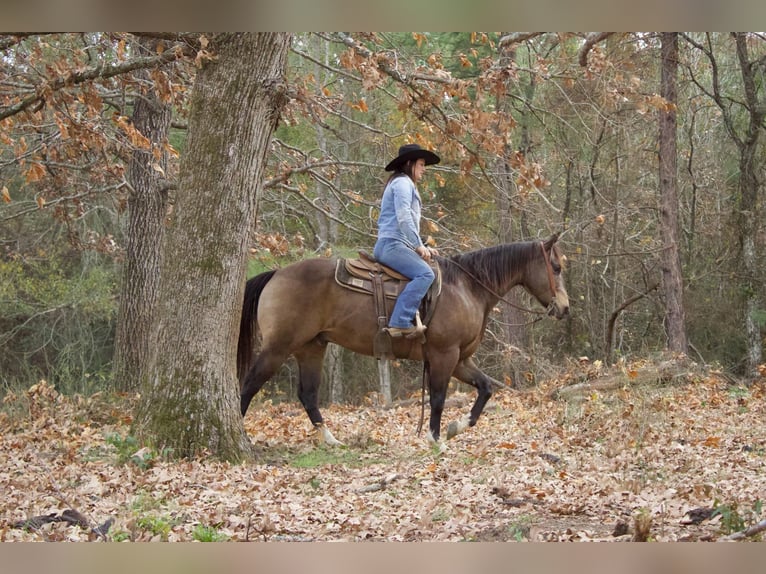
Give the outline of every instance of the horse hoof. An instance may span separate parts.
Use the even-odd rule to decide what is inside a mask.
[[[336,439],[325,425],[317,425],[316,428],[318,442],[325,445],[342,447],[346,446],[344,443]]]
[[[447,432],[447,440],[448,440],[461,433],[465,431],[470,425],[470,418],[468,414],[459,420],[453,421],[448,425]]]

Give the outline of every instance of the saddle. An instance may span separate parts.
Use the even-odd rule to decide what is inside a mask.
[[[338,285],[351,290],[373,296],[375,301],[375,311],[378,330],[374,343],[374,354],[379,357],[391,355],[390,339],[383,330],[388,324],[389,312],[387,300],[395,300],[410,280],[395,270],[380,263],[364,251],[359,251],[359,258],[339,258],[336,264],[335,279]],[[423,323],[427,326],[433,315],[438,297],[441,291],[441,272],[437,262],[430,263],[435,272],[436,277],[421,304],[421,314],[424,318]]]
[[[359,251],[359,259],[339,259],[336,265],[335,279],[341,286],[361,293],[374,294],[375,281],[379,279],[382,284],[384,294],[387,298],[396,299],[410,279],[394,270],[376,261],[364,251]]]

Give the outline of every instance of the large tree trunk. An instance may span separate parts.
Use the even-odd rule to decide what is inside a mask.
[[[330,343],[327,347],[325,358],[325,377],[328,383],[330,403],[342,403],[344,399],[344,366],[343,361],[344,349],[337,345]],[[319,248],[324,249],[336,245],[338,238],[338,223],[320,211],[317,215],[317,226],[318,236],[313,239],[313,243]],[[339,203],[328,186],[321,180],[317,179],[315,186],[316,195],[321,205],[331,214],[338,216],[340,209]],[[319,123],[314,125],[318,148],[324,157],[330,157],[325,130]],[[317,39],[317,57],[327,65],[331,58],[329,44],[325,39]],[[328,81],[324,67],[317,64],[314,68],[314,72],[319,78],[323,78],[321,85]],[[336,174],[336,183],[340,176]]]
[[[688,348],[683,300],[683,282],[680,255],[677,180],[677,133],[676,110],[677,92],[676,85],[678,62],[678,33],[662,33],[661,38],[662,45],[661,94],[667,103],[667,108],[659,112],[659,176],[660,198],[660,228],[663,247],[662,256],[662,286],[665,305],[665,326],[668,350],[685,354]]]
[[[151,329],[159,288],[164,222],[167,206],[167,195],[163,188],[164,175],[167,171],[167,153],[164,149],[172,116],[170,103],[163,103],[153,88],[141,97],[136,98],[132,119],[133,126],[151,142],[151,147],[133,149],[127,175],[132,188],[128,200],[128,219],[126,233],[126,251],[121,285],[113,364],[115,387],[124,391],[137,389],[149,363]],[[156,40],[143,39],[140,45],[153,53],[156,46]],[[136,73],[149,79],[146,70]]]
[[[736,33],[734,36],[745,96],[745,104],[749,114],[749,122],[738,144],[740,154],[739,207],[739,229],[743,261],[743,271],[746,278],[745,293],[745,325],[748,347],[746,369],[748,378],[756,380],[759,376],[758,367],[762,360],[762,349],[761,326],[758,317],[762,312],[759,294],[760,276],[760,257],[758,252],[759,214],[760,210],[759,201],[761,182],[759,175],[761,167],[758,154],[760,137],[766,115],[766,99],[763,95],[761,61],[751,61],[749,55],[747,33]]]
[[[283,83],[290,35],[285,33],[239,33],[215,35],[210,45],[214,58],[203,62],[193,86],[188,145],[182,159],[179,186],[173,217],[165,238],[161,285],[154,339],[157,351],[153,367],[144,380],[135,425],[140,438],[160,449],[171,448],[176,456],[189,457],[206,451],[226,460],[240,460],[251,455],[251,447],[239,411],[235,356],[243,294],[247,243],[256,215],[258,190],[266,154],[285,98]]]

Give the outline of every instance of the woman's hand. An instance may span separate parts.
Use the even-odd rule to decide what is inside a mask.
[[[422,245],[417,247],[415,251],[420,257],[426,261],[430,261],[433,257],[438,255],[438,250]]]

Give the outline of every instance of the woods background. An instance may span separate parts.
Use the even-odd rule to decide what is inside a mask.
[[[443,255],[562,231],[572,312],[566,322],[529,323],[530,317],[504,305],[495,313],[478,359],[490,376],[531,385],[584,356],[608,364],[675,351],[749,381],[759,375],[762,328],[765,320],[760,213],[763,190],[766,36],[756,33],[331,33],[230,35],[93,33],[0,35],[0,345],[0,382],[4,393],[46,379],[61,391],[88,393],[105,389],[136,390],[156,373],[157,331],[164,325],[161,276],[173,261],[203,275],[239,271],[215,250],[248,260],[246,276],[305,257],[348,255],[373,246],[378,204],[386,175],[382,168],[401,144],[412,141],[440,152],[442,163],[429,169],[424,186],[424,232]],[[194,132],[194,110],[204,116],[217,97],[225,104],[252,77],[254,103],[268,101],[275,130],[252,172],[219,173],[209,145],[206,163],[183,166]],[[378,389],[375,362],[332,348],[324,400],[359,402]],[[229,48],[246,40],[258,45],[285,43],[285,60],[275,70],[248,72],[255,62]],[[208,69],[228,65],[219,93],[209,84],[206,107],[193,101],[194,85]],[[243,106],[215,119],[232,154],[251,151],[224,126],[244,124]],[[420,388],[417,367],[400,363],[394,373],[394,394],[401,399]],[[178,206],[191,198],[209,207],[182,221],[190,239],[181,245],[166,236],[179,222]],[[293,398],[295,374],[288,365],[268,392]],[[201,309],[226,291],[208,291],[196,295]],[[208,171],[226,178],[208,182],[184,175]],[[246,203],[223,202],[224,183]],[[194,290],[197,284],[165,283],[165,290]],[[223,300],[231,314],[238,313],[240,299]],[[237,236],[247,235],[246,248],[236,254]],[[189,260],[182,249],[195,249],[202,262]],[[241,85],[222,86],[241,73]],[[217,134],[210,125],[201,146]],[[187,333],[171,333],[183,343]]]

